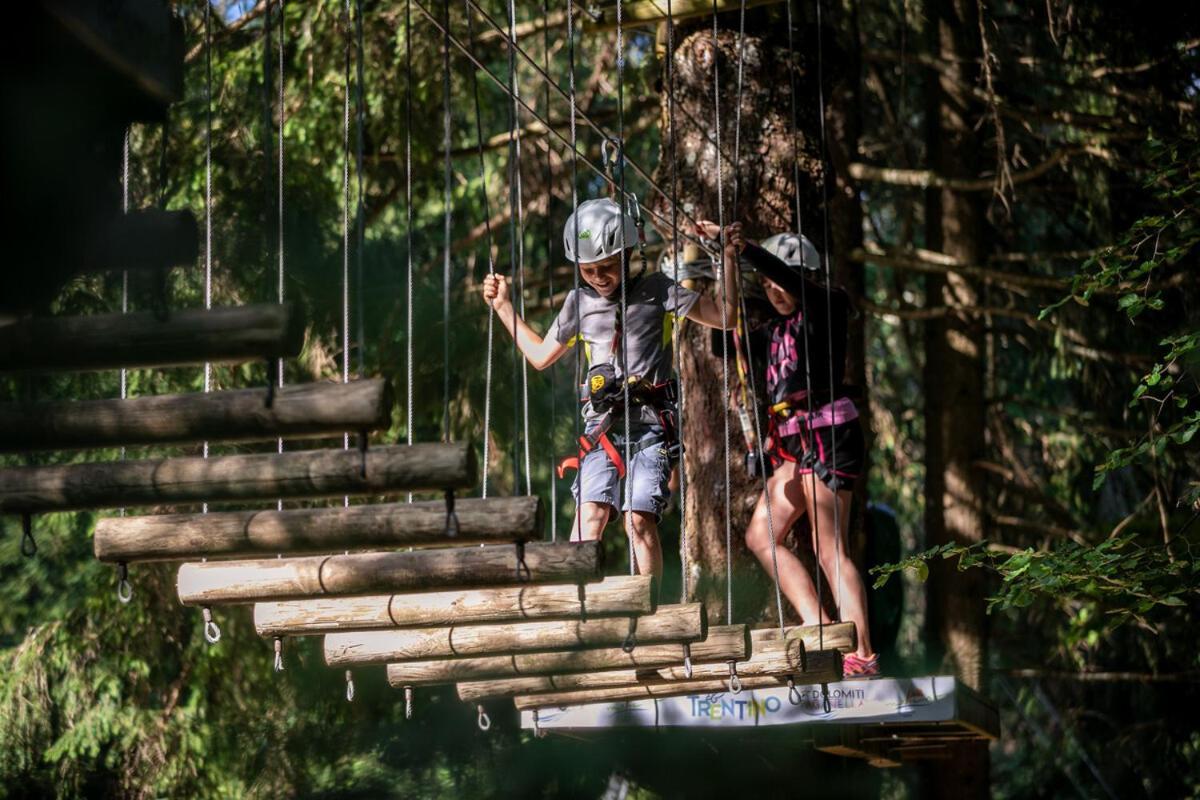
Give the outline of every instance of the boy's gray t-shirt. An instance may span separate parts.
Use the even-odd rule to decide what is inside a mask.
[[[701,295],[676,283],[662,273],[654,272],[642,276],[627,286],[627,308],[624,334],[626,355],[629,361],[628,374],[642,377],[657,385],[671,378],[671,337],[674,320],[686,316]],[[589,287],[584,286],[568,293],[562,308],[547,332],[547,337],[571,347],[579,336],[584,342],[584,353],[588,366],[611,362],[622,375],[620,353],[613,353],[615,326],[620,304],[619,292],[611,298],[604,298]],[[658,421],[653,409],[643,407],[639,421],[650,424]],[[589,404],[584,407],[584,418],[589,421],[598,417]],[[577,317],[580,331],[575,330]]]

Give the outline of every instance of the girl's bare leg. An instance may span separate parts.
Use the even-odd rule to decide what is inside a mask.
[[[604,530],[614,510],[611,506],[604,503],[590,502],[584,502],[577,507],[577,512],[570,531],[570,541],[591,541],[601,539]]]
[[[819,603],[812,579],[802,562],[782,543],[788,531],[804,510],[804,496],[795,479],[795,464],[785,461],[768,480],[766,491],[759,499],[746,532],[747,547],[753,552],[769,575],[775,578],[775,570],[771,549],[771,530],[775,539],[775,560],[778,565],[778,581],[781,590],[799,614],[805,624],[817,624],[818,620],[828,622]],[[770,494],[770,518],[768,521],[766,492]]]
[[[855,623],[858,643],[857,655],[865,659],[873,654],[867,616],[867,594],[864,582],[848,551],[847,542],[852,492],[847,490],[838,492],[836,500],[839,506],[835,520],[835,496],[827,485],[805,474],[800,482],[808,508],[816,510],[810,520],[813,533],[813,547],[818,556],[819,565],[835,594],[841,619]]]

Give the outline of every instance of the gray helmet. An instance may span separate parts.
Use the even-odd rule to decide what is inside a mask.
[[[813,244],[806,237],[792,233],[780,233],[771,236],[761,242],[761,246],[766,250],[791,266],[801,267],[807,270],[819,270],[821,266],[821,257]]]
[[[617,203],[607,198],[588,200],[578,205],[576,212],[569,217],[564,227],[563,236],[565,252],[569,261],[587,263],[601,261],[637,245],[638,239],[637,225],[631,216],[625,213]],[[622,225],[624,229],[624,238],[622,238]]]

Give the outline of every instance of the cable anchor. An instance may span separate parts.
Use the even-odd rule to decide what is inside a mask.
[[[211,608],[207,606],[201,608],[204,625],[204,634],[206,641],[213,646],[221,640],[221,629],[214,620]]]
[[[128,578],[128,564],[125,562],[118,562],[118,572],[119,580],[117,590],[117,596],[120,603],[124,604],[128,604],[131,600],[133,596],[133,588]]]
[[[486,732],[491,728],[491,720],[482,704],[478,704],[477,707],[477,724],[480,730]]]
[[[21,516],[22,532],[22,537],[20,549],[22,555],[27,558],[32,558],[38,553],[38,547],[33,535],[32,515],[27,512],[23,512]]]
[[[739,694],[743,689],[743,684],[737,673],[736,666],[736,661],[732,660],[728,662],[729,672],[728,684],[729,690],[732,694]]]
[[[276,636],[273,641],[274,653],[274,659],[273,668],[276,673],[284,671],[283,652],[283,640],[281,636]]]
[[[453,489],[448,489],[445,493],[446,521],[445,522],[445,534],[447,538],[457,538],[460,532],[460,526],[455,507],[455,493]]]
[[[798,688],[797,687],[793,676],[788,676],[787,682],[788,692],[788,698],[792,705],[800,705],[802,701],[802,697]]]
[[[690,649],[690,643],[686,643],[683,645],[684,659],[684,668],[686,677],[690,680],[693,676],[693,668]]]
[[[355,695],[355,685],[351,670],[346,670],[345,675],[346,689],[345,696],[347,702],[353,702]]]
[[[621,646],[622,651],[627,654],[632,653],[636,647],[637,643],[636,637],[637,623],[637,617],[631,617],[629,621],[629,628],[626,636]]]
[[[405,712],[405,720],[411,720],[413,715],[414,699],[414,691],[412,686],[404,686]]]
[[[829,693],[828,684],[824,683],[820,685],[822,686],[823,707],[824,713],[829,714],[832,710],[831,702]]]

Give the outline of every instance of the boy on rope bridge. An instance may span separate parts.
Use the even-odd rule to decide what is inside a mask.
[[[642,234],[639,224],[612,199],[591,199],[580,204],[565,224],[563,236],[567,259],[578,265],[583,284],[570,292],[543,339],[513,310],[509,281],[501,274],[489,274],[483,282],[483,295],[531,365],[540,370],[558,361],[576,342],[582,342],[589,372],[580,393],[585,430],[579,441],[579,452],[559,464],[559,478],[570,467],[578,470],[573,487],[577,508],[572,540],[598,540],[619,506],[625,513],[625,530],[630,539],[639,573],[662,577],[663,562],[657,524],[671,494],[667,484],[680,451],[675,430],[675,385],[671,378],[671,328],[675,319],[684,317],[711,328],[721,328],[723,316],[732,327],[737,309],[737,270],[728,271],[723,311],[717,300],[677,285],[663,273],[645,273],[645,260],[631,275],[630,263]],[[740,226],[727,227],[727,250],[734,252],[741,246]],[[629,385],[629,462],[625,463],[625,382]],[[699,222],[696,234],[711,238],[721,233],[716,223]],[[626,311],[622,320],[621,284],[625,284]]]
[[[763,443],[768,478],[746,532],[746,543],[767,571],[772,573],[771,532],[780,545],[794,524],[807,513],[817,565],[834,591],[840,616],[857,626],[858,650],[844,658],[844,671],[847,678],[878,675],[878,656],[872,649],[867,616],[867,594],[864,582],[848,551],[847,539],[853,490],[865,464],[864,435],[851,389],[843,384],[850,303],[845,291],[817,282],[822,259],[808,238],[787,232],[770,236],[761,245],[746,243],[740,258],[759,273],[772,312],[762,330],[766,340],[765,399],[769,417]],[[779,587],[807,625],[828,621],[812,578],[802,563],[787,547],[776,547]],[[756,451],[748,465],[754,473],[758,468]]]

